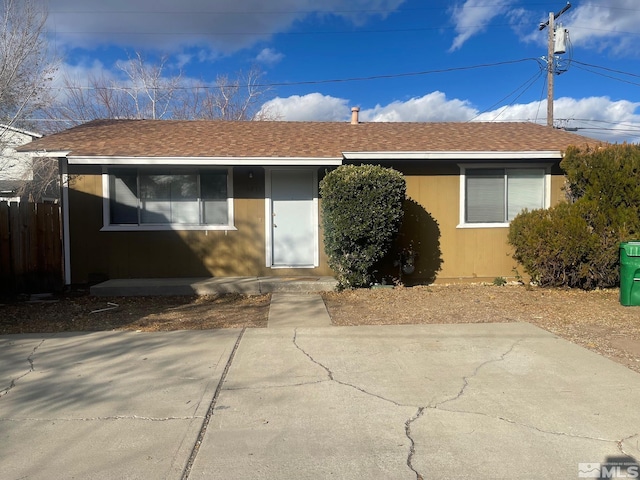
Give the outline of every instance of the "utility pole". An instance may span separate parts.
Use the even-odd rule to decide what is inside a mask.
[[[542,23],[538,26],[540,31],[548,26],[549,35],[548,36],[547,74],[547,126],[553,127],[554,121],[554,113],[553,109],[554,95],[555,54],[555,31],[556,29],[554,24],[555,20],[568,10],[572,6],[569,2],[561,11],[556,14],[552,12],[549,13],[549,19],[546,23]]]

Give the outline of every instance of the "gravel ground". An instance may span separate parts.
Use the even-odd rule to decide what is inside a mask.
[[[565,289],[545,289],[520,285],[495,286],[491,285],[435,285],[405,288],[362,290],[325,293],[324,298],[334,325],[369,325],[451,323],[528,322],[568,340],[608,357],[640,373],[640,307],[624,307],[619,304],[619,293],[618,289],[589,291]]]
[[[249,327],[266,327],[270,300],[270,295],[248,296],[237,294],[202,296],[113,297],[95,297],[84,294],[72,294],[21,302],[8,302],[0,307],[0,334],[23,333],[39,333],[69,331],[92,331],[115,330],[159,331]]]
[[[326,292],[323,296],[334,325],[367,325],[513,322],[528,322],[640,372],[640,307],[624,307],[619,304],[618,290],[602,290],[587,292],[579,290],[544,289],[519,285],[496,286],[490,285],[438,285],[404,288]],[[248,327],[263,328],[267,325],[270,296],[225,295],[194,297],[92,297],[85,294],[74,293],[55,297],[36,298],[29,301],[0,303],[0,334],[74,331],[119,330],[154,331]]]

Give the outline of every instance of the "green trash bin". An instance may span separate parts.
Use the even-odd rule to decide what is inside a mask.
[[[640,306],[640,242],[624,242],[620,244],[620,303],[625,306]]]

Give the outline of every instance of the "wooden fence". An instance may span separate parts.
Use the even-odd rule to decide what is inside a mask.
[[[52,204],[23,202],[17,203],[0,202],[0,285],[1,293],[9,294],[22,293],[38,293],[60,291],[63,286],[63,266],[60,211],[60,205]]]

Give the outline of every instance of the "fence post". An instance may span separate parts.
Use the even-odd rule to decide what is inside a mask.
[[[0,288],[2,292],[7,292],[11,289],[12,281],[11,252],[10,231],[9,210],[9,206],[8,202],[0,202]]]

